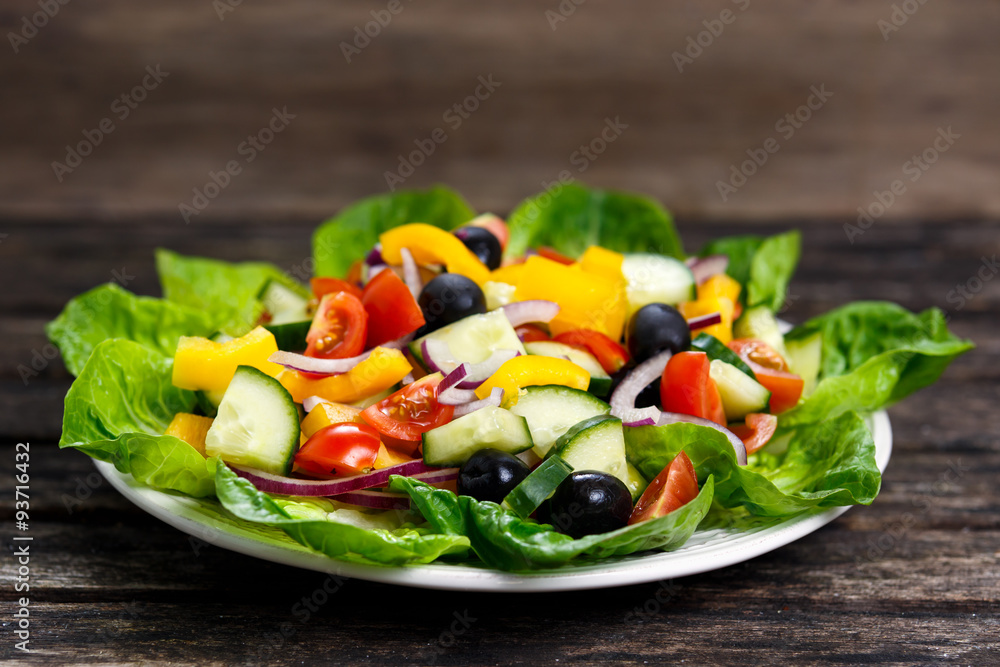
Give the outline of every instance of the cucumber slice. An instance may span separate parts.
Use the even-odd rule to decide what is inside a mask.
[[[503,311],[498,310],[483,314],[475,315],[465,318],[431,333],[409,344],[410,353],[425,367],[421,346],[424,340],[433,338],[447,342],[457,366],[461,362],[478,363],[488,359],[494,351],[504,349],[515,350],[521,354],[527,353],[524,347]]]
[[[307,347],[306,337],[312,323],[309,319],[304,321],[292,322],[277,324],[269,324],[264,327],[274,335],[278,348],[282,350],[296,352],[304,351]]]
[[[756,381],[756,376],[754,372],[741,358],[718,339],[710,334],[704,333],[700,333],[691,343],[691,349],[705,351],[710,360],[719,360],[735,367]]]
[[[590,417],[609,414],[610,406],[603,401],[584,391],[559,385],[543,385],[526,387],[517,403],[511,408],[511,412],[526,419],[534,445],[533,451],[540,457],[544,457],[556,441],[573,426]]]
[[[285,285],[270,279],[264,286],[259,294],[259,298],[267,311],[271,316],[270,324],[275,325],[297,322],[310,319],[308,313],[308,301],[300,294]]]
[[[218,456],[227,463],[247,466],[278,475],[286,475],[290,472],[294,456],[298,448],[300,432],[298,408],[288,392],[277,380],[250,366],[239,366],[223,397],[216,417],[206,436],[206,457]]]
[[[513,454],[528,450],[532,445],[530,431],[524,418],[513,414],[508,410],[490,406],[470,413],[423,434],[423,456],[425,464],[435,466],[459,466],[465,463],[474,452],[485,448],[493,448]]]
[[[786,357],[790,371],[802,377],[804,381],[803,396],[809,396],[816,386],[821,366],[822,352],[822,332],[816,332],[802,339],[787,341],[785,345],[787,353]]]
[[[551,456],[544,461],[507,495],[503,503],[522,518],[526,518],[538,508],[555,490],[563,480],[573,472],[572,466],[558,456]]]
[[[516,291],[516,286],[503,282],[487,281],[482,287],[486,303],[487,310],[492,311],[510,303],[514,300],[514,295]]]
[[[622,265],[622,273],[626,281],[626,291],[630,315],[649,303],[663,303],[675,306],[682,302],[696,299],[696,283],[693,273],[685,263],[673,258],[657,254],[629,254],[624,257]]]
[[[577,471],[590,470],[608,473],[618,478],[627,484],[628,474],[625,450],[623,426],[619,418],[609,415],[601,415],[584,420],[571,428],[557,442],[550,452],[561,457]]]
[[[199,407],[206,417],[215,417],[225,392],[225,390],[197,390],[195,393],[196,400]]]
[[[746,310],[734,325],[734,338],[756,338],[763,341],[772,347],[784,358],[787,354],[783,336],[780,331],[776,317],[768,307],[761,305]]]
[[[590,383],[588,387],[589,392],[599,396],[606,396],[610,390],[611,384],[611,379],[594,356],[587,352],[565,344],[553,341],[537,341],[523,344],[529,355],[546,356],[560,358],[566,357],[572,362],[583,368],[590,374]]]
[[[638,500],[648,485],[648,483],[635,466],[627,462],[627,476],[625,483],[630,492],[634,503]]]
[[[742,421],[747,414],[769,412],[770,392],[755,380],[751,378],[734,366],[720,360],[716,359],[710,362],[710,376],[717,386],[722,402],[727,421]]]

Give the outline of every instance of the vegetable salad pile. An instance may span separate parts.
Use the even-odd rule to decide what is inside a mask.
[[[668,213],[649,198],[570,185],[525,201],[505,221],[493,214],[476,215],[457,194],[443,187],[372,197],[350,206],[316,230],[308,285],[273,264],[225,262],[156,251],[164,299],[136,296],[111,283],[74,298],[46,330],[76,378],[66,398],[61,446],[76,448],[154,488],[181,492],[246,522],[281,528],[294,540],[335,558],[388,565],[467,559],[512,572],[557,567],[574,560],[680,547],[702,525],[725,523],[732,531],[761,517],[780,518],[815,509],[872,502],[881,484],[873,440],[863,417],[935,381],[953,359],[973,346],[953,336],[936,308],[915,314],[888,302],[853,302],[786,332],[776,317],[799,256],[799,233],[718,239],[691,256],[685,253]]]

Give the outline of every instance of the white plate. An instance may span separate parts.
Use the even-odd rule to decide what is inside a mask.
[[[179,530],[217,546],[278,563],[359,579],[424,588],[492,592],[528,592],[590,589],[644,583],[696,574],[740,563],[788,544],[817,530],[850,508],[842,507],[802,514],[788,519],[771,521],[754,528],[735,531],[719,528],[697,531],[684,546],[672,552],[643,554],[528,574],[512,574],[465,564],[435,564],[400,567],[371,566],[337,561],[300,545],[279,530],[239,521],[227,515],[215,501],[196,500],[182,495],[158,491],[139,484],[130,476],[119,473],[110,463],[96,462],[98,469],[118,491],[142,509]],[[869,420],[876,448],[876,463],[881,471],[885,470],[891,454],[892,436],[889,419],[885,412],[878,412]]]

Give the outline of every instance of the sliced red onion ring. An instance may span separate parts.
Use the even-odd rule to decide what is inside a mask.
[[[462,364],[446,374],[437,387],[437,395],[439,396],[443,393],[457,386],[468,374],[468,365]],[[426,340],[422,346],[426,351]],[[430,369],[436,372],[440,372],[440,369]]]
[[[525,324],[535,322],[550,322],[558,313],[560,308],[557,303],[545,300],[527,300],[512,303],[502,306],[501,310],[505,313],[512,326],[516,327]]]
[[[386,264],[378,264],[369,267],[366,273],[366,282],[370,282],[377,274],[384,270],[390,270],[390,267]]]
[[[630,422],[625,422],[624,426],[632,427],[649,426],[656,425],[656,418],[651,417],[647,417],[642,419]]]
[[[332,496],[331,500],[366,508],[383,510],[410,509],[410,499],[408,495],[402,494],[369,490],[360,490]]]
[[[689,259],[688,261],[696,283],[701,284],[713,276],[724,273],[728,267],[729,259],[727,255],[711,255],[703,258]]]
[[[421,460],[417,459],[367,473],[326,480],[304,480],[275,475],[258,470],[230,465],[231,469],[238,475],[248,480],[260,491],[285,495],[310,496],[336,496],[353,491],[386,485],[392,475],[413,476],[422,473],[445,470],[428,466]]]
[[[331,401],[318,396],[311,396],[306,398],[303,402],[303,406],[304,410],[308,413],[312,411],[317,405],[325,403],[331,403]]]
[[[372,250],[366,255],[365,263],[370,267],[386,264],[381,253],[381,243],[376,243]]]
[[[733,447],[739,465],[747,465],[747,453],[744,443],[730,430],[712,421],[694,416],[678,413],[662,412],[656,423],[659,426],[677,423],[689,423],[707,427],[719,431],[725,435]]]
[[[274,353],[267,359],[271,362],[296,371],[326,375],[334,375],[346,373],[370,356],[372,349],[357,356],[340,359],[322,359],[286,351],[279,351]]]
[[[419,480],[431,485],[435,485],[454,480],[458,478],[460,469],[456,467],[451,468],[444,468],[432,470],[431,472],[419,473],[410,476],[411,478]]]
[[[421,344],[421,351],[425,364],[429,370],[449,375],[459,367],[465,365],[466,373],[457,386],[461,389],[474,389],[496,372],[503,363],[519,355],[518,351],[505,349],[493,351],[488,359],[481,362],[456,364],[454,357],[447,342],[436,339],[426,339]]]
[[[412,372],[405,375],[401,381],[400,380],[401,385],[405,386],[414,383],[415,379]]]
[[[423,285],[418,267],[411,252],[408,248],[401,248],[401,253],[404,276],[404,280],[415,300],[418,298],[423,287]]]
[[[687,321],[690,330],[694,331],[694,330],[718,324],[722,322],[722,317],[720,311],[706,315],[695,317]]]
[[[639,421],[651,417],[655,419],[659,414],[659,410],[654,414],[649,413],[649,408],[637,409],[634,402],[645,387],[661,376],[668,361],[672,355],[671,351],[666,350],[657,354],[638,365],[628,374],[615,390],[610,399],[611,413],[626,422]]]
[[[456,406],[454,413],[454,417],[460,417],[480,409],[487,407],[499,407],[502,401],[504,390],[499,387],[494,387],[491,391],[490,395],[484,399],[473,401]]]

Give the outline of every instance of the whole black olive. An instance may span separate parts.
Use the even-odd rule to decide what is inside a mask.
[[[471,315],[485,313],[487,309],[484,294],[478,285],[470,279],[462,275],[453,273],[444,273],[434,278],[423,287],[418,299],[418,303],[424,316],[426,323],[418,333],[424,335]]]
[[[675,354],[689,349],[691,344],[691,332],[686,320],[680,312],[671,306],[660,303],[652,303],[642,307],[633,315],[628,324],[626,337],[629,351],[634,361],[639,364],[660,352],[668,349]]]
[[[453,234],[461,240],[466,247],[476,255],[478,259],[492,271],[500,267],[502,256],[501,244],[495,235],[486,229],[481,227],[469,226],[456,229]]]
[[[499,503],[507,496],[509,492],[528,476],[530,469],[523,461],[508,453],[496,449],[489,448],[476,451],[460,469],[457,488],[459,494],[470,496],[478,500]]]
[[[610,474],[596,471],[578,471],[573,473],[560,484],[548,503],[548,515],[544,518],[558,531],[576,538],[613,531],[626,525],[633,509],[631,494],[623,482]]]

